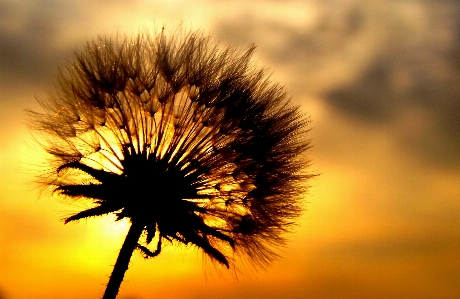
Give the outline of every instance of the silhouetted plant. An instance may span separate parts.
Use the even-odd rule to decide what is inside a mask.
[[[304,155],[310,144],[306,136],[309,120],[287,99],[283,87],[269,82],[264,70],[257,69],[249,62],[255,47],[243,51],[230,47],[220,50],[199,32],[177,33],[168,38],[163,31],[153,37],[146,33],[130,38],[99,37],[96,41],[88,42],[85,49],[76,53],[76,61],[59,72],[57,92],[47,99],[39,101],[45,113],[30,112],[33,128],[44,133],[42,145],[50,155],[52,174],[45,177],[43,183],[56,192],[71,199],[92,201],[93,206],[65,219],[65,223],[91,217],[114,213],[118,220],[128,218],[131,225],[115,265],[103,298],[115,298],[134,249],[147,258],[157,256],[166,242],[196,246],[214,261],[229,268],[234,267],[237,260],[242,259],[257,267],[263,267],[278,256],[273,249],[284,244],[284,233],[290,230],[301,210],[300,199],[306,188],[305,180],[311,176],[304,171],[309,162]],[[153,242],[153,250],[147,247]]]

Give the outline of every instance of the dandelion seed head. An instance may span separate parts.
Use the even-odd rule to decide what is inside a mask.
[[[66,218],[66,222],[113,213],[119,220],[126,218],[144,225],[145,244],[138,247],[144,255],[149,256],[147,245],[156,239],[158,251],[166,241],[198,247],[214,261],[227,267],[234,267],[236,259],[242,258],[261,268],[277,257],[276,248],[284,244],[284,234],[289,231],[301,211],[301,198],[306,188],[305,181],[312,176],[305,171],[309,161],[304,156],[310,145],[307,137],[309,120],[287,99],[285,91],[280,85],[270,82],[265,70],[257,69],[250,60],[255,48],[240,50],[233,47],[218,49],[208,37],[197,31],[167,36],[164,30],[154,36],[142,33],[134,37],[100,37],[78,52],[73,63],[59,72],[59,88],[55,94],[41,101],[44,113],[30,112],[33,127],[46,133],[43,145],[52,159],[51,165],[58,170],[44,182],[55,191],[69,198],[94,202],[93,207]]]

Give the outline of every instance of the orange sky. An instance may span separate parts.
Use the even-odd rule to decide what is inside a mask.
[[[136,253],[119,294],[120,299],[175,298],[179,299],[312,298],[318,299],[387,298],[447,299],[460,297],[460,137],[460,5],[455,1],[366,1],[362,0],[328,1],[253,1],[234,1],[230,4],[222,1],[137,1],[124,4],[74,1],[0,1],[0,213],[0,299],[69,299],[101,297],[127,229],[126,225],[113,223],[108,217],[64,225],[60,219],[79,209],[54,197],[42,197],[32,182],[42,159],[25,125],[24,109],[36,107],[34,97],[45,97],[52,86],[58,67],[72,57],[72,51],[100,33],[135,33],[141,26],[182,25],[212,33],[221,44],[258,45],[254,62],[273,71],[272,79],[284,83],[290,95],[312,118],[312,170],[322,174],[311,182],[310,192],[305,198],[305,210],[280,259],[265,271],[244,275],[237,281],[223,271],[223,278],[214,273],[194,248],[166,247],[160,256],[146,262]]]

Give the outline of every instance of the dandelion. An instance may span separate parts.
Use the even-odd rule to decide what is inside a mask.
[[[221,50],[200,32],[178,32],[168,37],[163,30],[157,34],[141,33],[134,37],[101,37],[88,43],[84,49],[77,53],[74,62],[59,72],[57,90],[45,100],[39,100],[44,112],[30,112],[32,128],[44,133],[42,145],[49,154],[52,171],[42,182],[56,193],[76,201],[90,201],[92,207],[65,218],[65,223],[113,213],[117,220],[128,218],[130,227],[111,275],[103,299],[116,297],[133,252],[137,250],[146,258],[156,257],[167,244],[195,246],[217,264],[234,269],[240,260],[256,267],[264,267],[277,257],[276,248],[284,244],[286,235],[301,212],[301,197],[306,189],[305,181],[312,176],[304,171],[308,163],[305,154],[310,145],[306,136],[309,120],[287,98],[283,87],[270,82],[265,70],[255,68],[250,60],[255,48],[245,50],[229,47]]]

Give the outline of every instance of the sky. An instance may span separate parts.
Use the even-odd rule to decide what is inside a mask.
[[[69,299],[101,297],[128,227],[126,223],[116,223],[108,217],[64,225],[62,218],[79,208],[56,197],[41,196],[33,178],[44,159],[27,127],[25,109],[37,109],[36,98],[45,98],[53,89],[58,67],[71,61],[74,51],[99,34],[136,34],[140,28],[185,27],[209,32],[220,45],[257,46],[254,63],[271,71],[271,80],[283,84],[291,97],[312,120],[311,172],[321,174],[309,182],[311,186],[304,200],[304,211],[279,258],[265,270],[241,272],[237,280],[223,270],[219,276],[194,248],[167,246],[159,257],[146,261],[138,254],[133,256],[118,298],[123,299],[173,298],[178,299],[313,298],[317,299],[388,298],[447,299],[460,297],[460,6],[456,0],[405,0],[227,1],[24,1],[0,0],[0,299]]]

